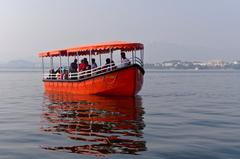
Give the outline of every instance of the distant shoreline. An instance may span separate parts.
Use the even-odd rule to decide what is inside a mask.
[[[187,71],[185,72],[190,71],[196,71],[194,72],[203,71],[240,71],[240,69],[201,69],[197,70],[193,69],[153,69],[145,68],[146,71],[164,71],[162,72],[167,71],[177,71],[175,72],[180,71]]]
[[[224,72],[240,72],[240,69],[204,69],[200,70],[190,69],[145,69],[146,73],[151,72],[149,73],[153,72],[170,73],[200,73],[207,72],[211,73]],[[10,73],[14,72],[18,73],[25,72],[39,72],[40,74],[42,73],[42,69],[40,68],[0,68],[0,73],[4,73],[8,72]]]

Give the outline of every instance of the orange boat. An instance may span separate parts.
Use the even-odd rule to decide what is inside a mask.
[[[145,72],[143,66],[144,49],[144,45],[140,43],[126,42],[119,41],[121,42],[111,42],[98,44],[88,45],[72,48],[43,52],[39,53],[39,57],[43,58],[42,59],[43,73],[44,74],[43,79],[45,90],[58,92],[62,92],[85,95],[89,94],[100,95],[134,96],[141,90],[143,83],[143,77]],[[50,59],[50,66],[46,66],[44,61],[45,57]],[[70,63],[70,58],[74,58],[75,64],[78,68],[73,69],[74,64]],[[56,65],[53,60],[57,58],[59,62],[56,69],[55,69],[54,65]],[[102,59],[104,55],[106,59],[106,64],[102,66]],[[99,62],[99,67],[96,67],[95,58],[97,58]],[[115,63],[115,58],[117,58],[112,55],[116,55],[120,61]],[[65,66],[63,60],[65,58],[67,58],[67,63]],[[45,67],[47,67],[49,71],[45,74]],[[84,58],[81,64],[79,62],[80,58]],[[90,66],[88,68],[84,66]],[[92,60],[94,56],[94,61]]]

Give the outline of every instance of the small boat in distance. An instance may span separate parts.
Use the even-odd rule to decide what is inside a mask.
[[[45,90],[50,91],[87,95],[91,94],[98,95],[106,95],[129,96],[134,96],[141,90],[143,83],[143,77],[145,72],[143,67],[144,65],[143,61],[144,55],[144,45],[140,43],[126,42],[119,41],[117,42],[111,42],[88,45],[72,48],[43,52],[38,54],[42,59],[43,79]],[[102,59],[105,55],[106,60],[106,64],[102,65]],[[71,57],[77,68],[72,68],[74,64],[70,63]],[[45,58],[49,58],[50,62],[46,63],[44,62]],[[96,67],[95,59],[98,59],[98,63],[99,67]],[[114,62],[115,58],[115,54],[118,58],[118,62]],[[56,68],[56,58],[59,61]],[[45,72],[46,68],[49,69],[47,73]],[[82,63],[80,63],[80,58],[82,59]],[[82,67],[84,65],[90,67]],[[66,59],[64,64],[64,58]]]

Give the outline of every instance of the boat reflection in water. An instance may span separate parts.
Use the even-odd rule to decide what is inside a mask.
[[[143,118],[144,110],[143,112],[141,97],[111,97],[89,96],[82,96],[70,94],[59,94],[46,92],[44,101],[41,130],[48,133],[59,134],[65,136],[71,140],[77,141],[77,145],[65,146],[60,145],[54,146],[40,146],[44,149],[64,152],[75,153],[98,156],[104,156],[110,154],[138,154],[138,152],[146,150],[146,144],[143,138],[144,123]]]

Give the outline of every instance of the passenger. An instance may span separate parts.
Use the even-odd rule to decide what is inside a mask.
[[[77,63],[77,59],[75,59],[74,62],[71,63],[69,70],[69,72],[73,73],[77,72],[77,67],[78,69]]]
[[[109,71],[111,63],[111,62],[110,58],[107,58],[106,61],[105,65],[103,67],[103,72],[108,71]]]
[[[65,71],[65,67],[62,67],[60,68],[61,72],[59,72],[63,75]]]
[[[115,63],[112,59],[111,64],[112,69],[116,69],[117,67],[115,64]]]
[[[50,74],[54,74],[55,73],[54,69],[50,69],[49,72]]]
[[[65,68],[62,66],[63,67],[59,67],[56,71],[55,73],[60,73],[64,72]]]
[[[63,75],[63,79],[66,80],[68,79],[68,75],[69,75],[67,70],[64,70]]]
[[[56,74],[56,79],[60,80],[61,78],[61,74],[62,73],[58,72]]]
[[[92,64],[91,68],[93,69],[97,68],[97,65],[94,58],[92,58]]]
[[[61,74],[60,72],[61,76],[61,80],[65,79],[66,74],[64,73],[69,71],[66,69],[68,67],[61,67]],[[67,76],[68,76],[68,75],[67,74]]]
[[[90,70],[91,68],[91,64],[90,66],[87,60],[85,60],[86,70]]]
[[[85,64],[88,64],[88,62],[87,58],[85,58],[83,59]]]
[[[107,58],[106,61],[105,66],[110,67],[111,62],[110,58]]]
[[[78,69],[79,73],[81,71],[85,71],[87,66],[86,65],[85,61],[83,60],[85,59],[82,59],[80,64],[79,65],[79,71]]]
[[[56,71],[55,73],[54,69],[50,69],[49,71],[49,75],[48,79],[56,79],[55,75]]]
[[[121,52],[121,66],[124,67],[125,67],[131,64],[130,60],[127,58],[126,59],[126,55],[125,52]]]
[[[84,58],[83,61],[85,65],[86,69],[84,70],[88,70],[91,69],[91,66],[90,66],[88,61],[87,58]]]
[[[90,66],[87,60],[85,60],[86,70],[86,72],[84,74],[85,77],[87,77],[91,76],[91,64]]]

